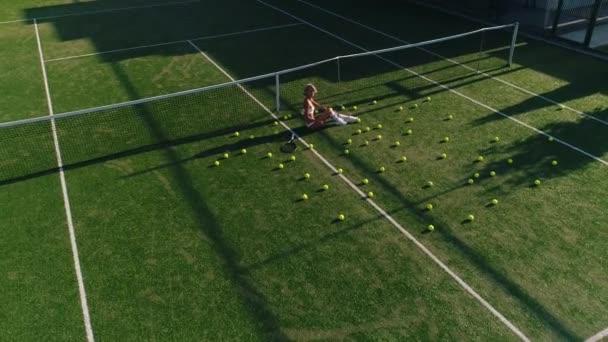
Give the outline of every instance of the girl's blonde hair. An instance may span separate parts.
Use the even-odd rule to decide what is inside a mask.
[[[314,84],[310,83],[306,85],[304,91],[304,92],[305,97],[307,92],[310,88],[311,89],[315,92],[317,92],[317,90]]]

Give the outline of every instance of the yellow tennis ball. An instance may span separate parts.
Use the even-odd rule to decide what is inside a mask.
[[[323,190],[328,190],[329,189],[329,185],[325,184],[322,186]]]
[[[341,214],[339,216],[338,214],[338,218],[340,221],[344,221],[345,219],[345,215]]]
[[[373,198],[374,197],[374,193],[370,191],[371,192],[367,192],[369,193],[367,194],[369,198]]]

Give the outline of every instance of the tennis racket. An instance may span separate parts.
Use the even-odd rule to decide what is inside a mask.
[[[281,152],[288,153],[292,153],[296,151],[297,149],[297,145],[295,141],[296,137],[296,135],[294,134],[292,134],[290,139],[284,144],[280,147]]]

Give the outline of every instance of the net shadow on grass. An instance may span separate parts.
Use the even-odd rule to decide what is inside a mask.
[[[558,334],[565,339],[570,340],[580,340],[582,337],[578,335],[566,326],[544,306],[534,298],[528,294],[526,290],[510,279],[492,266],[491,263],[482,256],[465,242],[453,234],[448,229],[442,228],[447,226],[446,222],[430,218],[419,209],[419,204],[412,201],[399,191],[394,185],[379,174],[374,172],[369,175],[370,181],[380,185],[384,190],[399,200],[403,205],[401,209],[407,211],[419,221],[423,227],[429,224],[433,224],[441,239],[461,252],[461,253],[475,268],[492,279],[495,286],[502,289],[516,300],[524,307],[534,313],[537,318],[549,326]],[[334,149],[341,150],[343,145],[325,132],[321,132],[318,137],[323,140]],[[375,170],[374,166],[367,163],[355,155],[349,158],[355,166],[361,170]]]

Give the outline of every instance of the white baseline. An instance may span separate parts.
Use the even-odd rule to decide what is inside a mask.
[[[72,216],[71,208],[63,165],[62,158],[56,127],[55,120],[51,120],[52,133],[59,170],[60,181],[70,240],[75,272],[76,274],[85,329],[87,340],[89,342],[94,342],[94,338],[83,277],[81,267]],[[36,34],[38,50],[42,70],[45,89],[48,108],[50,117],[54,115],[48,80],[45,66],[42,46],[39,34],[37,21],[34,18],[34,25]]]
[[[325,158],[315,149],[310,149],[332,172],[338,176],[352,188],[359,196],[363,198],[375,209],[428,256],[457,282],[462,287],[471,295],[485,307],[519,337],[524,341],[529,342],[529,339],[516,327],[473,289],[463,280],[421,243],[410,233],[385,211],[355,185],[352,181],[342,174],[338,173],[338,169]],[[294,132],[287,124],[282,121],[270,110],[262,103],[243,87],[239,84],[238,86],[251,98],[265,110],[287,130],[296,136],[299,141],[307,147],[311,146]],[[192,42],[188,42],[233,82],[235,79],[210,58]]]
[[[193,38],[155,44],[138,46],[134,47],[110,50],[91,53],[79,55],[69,56],[45,60],[45,62],[53,62],[86,57],[99,55],[133,50],[140,49],[163,46],[184,43],[191,41],[206,40],[224,37],[246,34],[277,29],[282,28],[304,25],[301,23],[292,23],[288,24],[275,26],[256,29],[247,30],[236,32],[216,35],[210,36]]]
[[[608,328],[607,328],[603,330],[585,340],[585,342],[597,342],[608,336]]]

